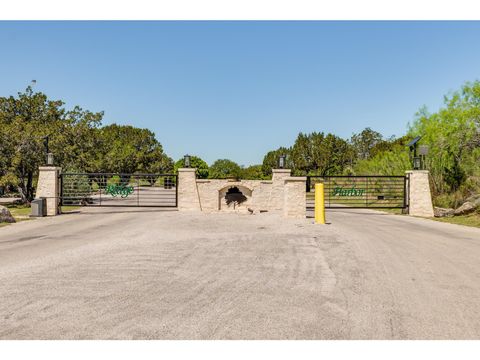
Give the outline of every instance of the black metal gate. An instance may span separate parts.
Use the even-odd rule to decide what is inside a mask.
[[[61,205],[104,206],[141,207],[176,207],[178,198],[178,179],[176,174],[130,174],[108,173],[65,173],[60,175],[61,201]]]
[[[403,209],[408,206],[407,193],[407,176],[327,176],[323,177],[319,176],[307,176],[307,209],[311,211],[314,207],[314,192],[315,184],[320,182],[324,183],[325,203],[325,208],[394,208]]]

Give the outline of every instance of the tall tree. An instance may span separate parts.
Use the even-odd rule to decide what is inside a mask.
[[[262,170],[264,177],[268,178],[272,176],[272,169],[275,169],[279,167],[279,157],[285,155],[286,157],[286,163],[285,167],[291,169],[293,164],[291,158],[291,149],[289,148],[281,147],[276,150],[271,151],[267,153],[264,157],[262,165]]]
[[[263,180],[267,178],[264,174],[262,169],[262,165],[251,165],[242,169],[242,173],[241,178],[243,179],[256,180]]]
[[[208,178],[209,174],[209,167],[207,163],[199,157],[195,156],[191,155],[193,156],[190,156],[190,167],[192,168],[196,168],[196,176],[201,179],[203,179]],[[181,158],[175,163],[174,168],[175,173],[177,172],[179,168],[184,168],[185,166],[184,158]]]
[[[232,177],[235,178],[240,178],[242,173],[241,167],[235,162],[231,160],[227,159],[218,159],[210,166],[209,171],[209,178],[218,179],[223,179]]]
[[[23,93],[19,92],[17,97],[0,97],[0,127],[2,142],[2,153],[7,155],[2,162],[1,181],[17,187],[19,193],[24,203],[34,198],[34,178],[38,172],[38,167],[46,162],[46,155],[42,141],[45,136],[50,135],[51,140],[50,144],[51,148],[59,147],[60,137],[56,137],[61,124],[65,117],[65,111],[62,101],[53,101],[48,99],[46,95],[40,92],[34,93],[30,85]]]
[[[352,145],[357,158],[360,160],[364,160],[370,158],[372,155],[372,151],[377,145],[383,141],[383,137],[380,133],[375,131],[368,127],[361,132],[362,133],[352,135],[350,141]]]
[[[100,128],[100,139],[102,152],[99,170],[103,172],[131,173],[140,172],[159,172],[163,169],[156,168],[166,156],[163,152],[163,148],[156,138],[154,133],[147,129],[142,129],[127,125],[121,125],[114,124]]]
[[[351,157],[350,155],[351,149],[348,142],[333,134],[325,134],[321,132],[313,132],[309,134],[300,133],[297,138],[291,150],[291,157],[295,173],[299,175],[319,175],[323,176],[331,174],[341,174],[349,163]]]
[[[422,135],[421,143],[429,146],[429,153],[427,157],[427,165],[431,173],[435,195],[459,190],[464,197],[480,191],[480,81],[464,84],[462,89],[444,98],[444,105],[438,112],[431,114],[424,108],[420,109],[415,120],[410,127],[409,136]]]

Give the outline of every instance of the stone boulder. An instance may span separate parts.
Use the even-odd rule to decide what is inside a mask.
[[[466,199],[466,201],[471,203],[476,209],[480,208],[480,194],[478,194],[476,195],[470,196],[470,197]]]
[[[454,210],[454,215],[463,215],[471,213],[475,211],[477,207],[474,204],[474,203],[468,201],[464,203],[460,206],[460,207]]]
[[[11,214],[8,208],[5,207],[0,205],[0,223],[14,223],[16,222],[14,218]]]
[[[449,217],[454,216],[454,211],[456,211],[452,208],[446,208],[434,207],[434,216],[437,217]]]

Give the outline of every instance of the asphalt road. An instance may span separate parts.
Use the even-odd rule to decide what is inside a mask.
[[[314,225],[311,220],[286,220],[271,214],[248,215],[226,214],[193,214],[176,212],[131,210],[124,212],[102,209],[25,222],[0,228],[0,339],[480,339],[480,230],[426,220],[362,210],[336,210],[326,214],[330,225]]]

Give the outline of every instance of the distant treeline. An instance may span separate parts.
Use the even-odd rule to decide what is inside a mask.
[[[292,146],[272,150],[265,155],[262,164],[243,167],[228,159],[219,159],[210,166],[198,156],[191,156],[191,166],[197,168],[197,175],[202,178],[222,178],[265,179],[270,177],[272,168],[277,168],[279,155],[286,155],[287,166],[296,175],[403,175],[411,166],[407,144],[414,136],[422,136],[421,143],[430,147],[425,163],[431,174],[431,183],[436,206],[456,206],[470,195],[480,193],[480,81],[464,84],[461,90],[445,97],[444,105],[437,113],[428,113],[424,107],[419,111],[403,137],[386,137],[369,127],[347,139],[321,132],[300,133]],[[51,101],[43,93],[34,93],[30,87],[16,97],[0,98],[0,187],[14,189],[26,200],[33,199],[38,166],[46,162],[42,138],[50,134],[50,151],[55,154],[55,162],[67,171],[96,172],[146,172],[153,173],[173,171],[184,165],[182,158],[175,163],[164,153],[161,145],[150,130],[118,125],[102,126],[103,112],[95,113],[75,107],[71,110],[65,110],[63,101]]]

